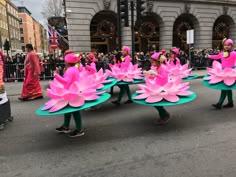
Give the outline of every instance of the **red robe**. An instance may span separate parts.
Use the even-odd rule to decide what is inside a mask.
[[[24,80],[22,92],[21,94],[21,98],[28,98],[32,99],[43,96],[42,91],[39,80],[40,72],[40,70],[39,59],[37,55],[34,51],[32,51],[29,53],[28,54],[24,64],[24,75],[25,79]]]

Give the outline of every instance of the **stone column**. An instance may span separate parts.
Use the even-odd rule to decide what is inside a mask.
[[[212,46],[212,37],[213,33],[212,35],[213,27],[213,22],[211,23],[206,23],[200,22],[200,27],[198,39],[195,40],[195,43],[198,44],[195,48],[202,49],[207,48],[211,48]]]
[[[132,38],[131,27],[123,27],[122,30],[122,46],[125,46],[123,45],[130,47],[130,48],[132,52]]]
[[[91,21],[95,14],[99,12],[104,9],[104,7],[103,0],[76,0],[78,1],[70,0],[66,0],[66,11],[67,21],[68,31],[69,45],[70,49],[74,51],[75,52],[90,52],[91,50],[90,26]]]
[[[160,36],[159,41],[160,45],[159,50],[164,49],[168,50],[171,49],[173,41],[173,26],[174,22],[169,20],[168,22],[168,20],[164,20],[164,21],[160,26]]]

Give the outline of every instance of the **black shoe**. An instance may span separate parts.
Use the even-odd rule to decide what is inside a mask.
[[[234,106],[234,104],[233,103],[229,103],[225,105],[224,104],[223,108],[233,108]]]
[[[120,105],[120,102],[117,100],[113,101],[112,102],[112,103],[118,106]]]
[[[222,107],[222,105],[218,103],[217,104],[213,104],[211,105],[217,109],[221,109]]]
[[[65,133],[66,134],[71,132],[72,131],[68,128],[66,128],[62,126],[58,128],[56,128],[56,132],[61,133]]]
[[[36,97],[30,98],[27,100],[32,100],[43,99],[43,96],[40,96]]]
[[[79,137],[84,135],[85,134],[84,131],[80,130],[82,131],[76,130],[75,130],[69,134],[69,137],[73,137],[71,138],[75,137]]]
[[[18,100],[23,101],[29,101],[31,99],[27,98],[24,98],[18,97]]]
[[[130,104],[134,102],[131,100],[126,100],[128,101],[124,102],[124,104]]]
[[[36,97],[33,99],[43,99],[45,97],[42,96],[38,96],[40,97]]]

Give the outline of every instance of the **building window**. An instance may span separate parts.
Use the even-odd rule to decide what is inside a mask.
[[[19,23],[22,24],[22,19],[21,17]]]
[[[20,28],[20,34],[23,34],[24,33],[23,28]]]
[[[25,46],[22,46],[22,51],[25,52]]]
[[[21,43],[24,43],[24,37],[21,37]]]

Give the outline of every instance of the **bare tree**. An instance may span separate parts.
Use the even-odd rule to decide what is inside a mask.
[[[45,19],[47,19],[54,16],[62,16],[64,11],[63,4],[63,0],[45,0],[47,1],[43,4],[43,8],[42,15],[43,15]]]

